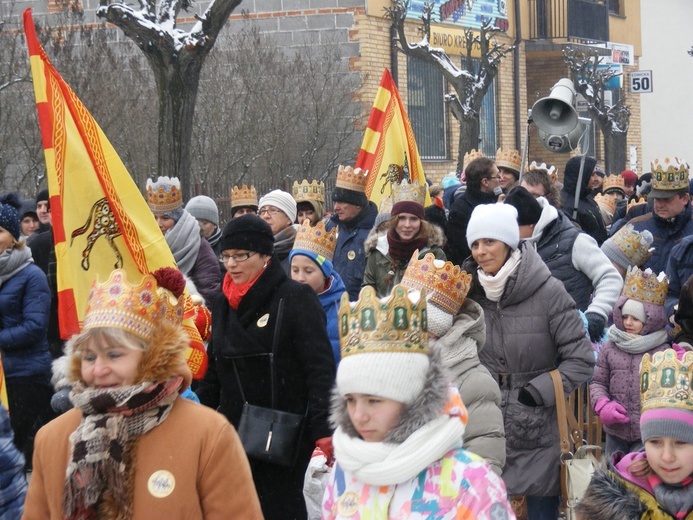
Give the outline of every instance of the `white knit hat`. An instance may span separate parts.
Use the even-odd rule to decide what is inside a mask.
[[[647,317],[643,303],[639,301],[632,299],[628,299],[621,308],[621,312],[622,316],[629,315],[635,318],[644,323],[648,322],[647,321]]]
[[[217,206],[213,199],[203,195],[202,195],[191,198],[188,202],[185,208],[191,215],[197,219],[202,219],[213,223],[214,225],[219,226],[219,214]]]
[[[420,300],[420,290],[408,292],[406,287],[398,285],[393,288],[392,295],[378,300],[373,287],[367,286],[362,289],[357,302],[349,302],[347,293],[343,297],[339,313],[341,350],[342,358],[339,364],[336,381],[337,391],[343,397],[349,394],[361,394],[377,396],[407,404],[413,403],[423,390],[429,366],[428,339],[426,328],[426,303]]]
[[[429,301],[427,306],[428,318],[428,332],[437,338],[443,337],[450,329],[453,323],[453,315],[440,307],[434,303]]]
[[[518,214],[516,208],[509,204],[498,203],[496,204],[485,204],[476,206],[473,211],[468,224],[467,231],[467,242],[470,249],[475,241],[479,239],[493,239],[498,240],[504,243],[514,250],[518,247],[519,241],[519,228],[517,220]]]
[[[296,221],[297,215],[297,205],[295,200],[291,194],[280,190],[274,190],[260,198],[258,205],[259,210],[264,206],[273,206],[279,209],[290,219],[292,223]]]

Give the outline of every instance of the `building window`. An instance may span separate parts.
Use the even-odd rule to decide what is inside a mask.
[[[408,113],[420,155],[423,160],[443,160],[448,158],[446,109],[444,104],[445,84],[444,78],[435,65],[413,57],[407,56],[407,67]]]
[[[496,80],[495,77],[483,99],[480,114],[480,140],[479,149],[488,157],[494,157],[497,150],[496,143],[496,127],[495,104]]]
[[[621,14],[621,5],[620,7],[621,1],[619,0],[608,0],[608,8],[610,13],[617,14]]]

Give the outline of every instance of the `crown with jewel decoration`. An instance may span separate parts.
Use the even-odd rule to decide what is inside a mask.
[[[608,193],[609,190],[619,190],[623,193],[625,193],[625,182],[624,178],[619,175],[607,175],[603,180],[602,189],[602,193]]]
[[[632,200],[628,202],[627,207],[627,213],[635,206],[647,203],[647,197],[645,196],[634,196]]]
[[[631,266],[627,270],[621,295],[634,300],[644,303],[650,303],[656,305],[664,305],[666,298],[669,284],[669,280],[663,272],[656,276],[649,269],[642,271],[636,266]]]
[[[420,185],[417,180],[410,184],[405,178],[401,183],[392,185],[392,199],[393,205],[399,202],[408,201],[417,202],[423,206],[425,202],[426,188]]]
[[[294,250],[302,250],[314,253],[332,261],[334,256],[337,238],[337,229],[336,227],[329,231],[325,230],[325,224],[322,220],[312,227],[309,219],[305,219],[298,229],[293,247]]]
[[[478,158],[485,157],[481,150],[472,149],[470,152],[465,153],[463,160],[463,170],[467,170],[466,169],[469,163]]]
[[[183,206],[181,187],[179,179],[174,177],[159,176],[155,182],[147,178],[146,187],[147,202],[153,214],[165,214]]]
[[[303,202],[310,201],[325,202],[324,192],[325,188],[324,183],[314,180],[310,184],[307,180],[303,180],[300,184],[295,180],[292,187],[292,195],[296,202]]]
[[[381,199],[379,209],[379,213],[382,214],[387,214],[392,212],[393,204],[393,200],[391,196],[383,196]]]
[[[339,165],[336,181],[336,187],[362,193],[365,193],[368,180],[368,171],[365,171],[360,168],[353,168],[350,166]]]
[[[606,196],[601,193],[594,196],[594,201],[598,204],[600,208],[607,211],[608,213],[613,214],[616,208],[616,200],[610,196]]]
[[[640,367],[641,399],[641,412],[658,408],[670,408],[693,411],[693,394],[691,387],[691,382],[693,378],[693,352],[687,351],[679,361],[676,350],[668,349],[656,353],[651,356],[647,353],[643,356]]]
[[[653,250],[652,246],[652,235],[647,231],[639,232],[635,230],[633,224],[627,224],[620,229],[609,239],[628,259],[631,265],[640,266],[651,256]]]
[[[688,177],[689,167],[686,162],[675,157],[673,160],[667,157],[662,160],[656,159],[651,163],[652,181],[652,190],[678,191],[689,189],[689,179]]]
[[[406,287],[398,284],[393,289],[390,297],[382,300],[378,298],[373,287],[367,286],[362,289],[357,302],[350,302],[347,292],[343,295],[339,312],[339,326],[341,353],[342,359],[352,354],[361,353],[408,352],[428,355],[428,341],[425,293],[412,293],[411,298]]]
[[[499,148],[496,153],[495,162],[497,167],[501,167],[509,169],[519,173],[521,166],[522,158],[520,153],[518,150],[507,148]]]
[[[252,185],[249,187],[243,184],[241,187],[235,186],[232,188],[231,195],[231,208],[247,206],[258,206],[258,198],[256,188]]]
[[[161,321],[169,321],[175,324],[181,324],[184,310],[184,296],[177,298],[169,291],[159,286],[154,275],[144,275],[139,283],[132,283],[127,280],[127,273],[123,270],[119,269],[112,272],[104,284],[98,283],[98,278],[93,281],[88,299],[87,308],[83,324],[83,330],[104,327],[111,327],[121,329],[147,341],[151,338]]]
[[[446,311],[453,315],[457,314],[469,291],[471,286],[472,275],[450,262],[436,259],[433,253],[426,254],[423,259],[418,259],[419,253],[417,249],[412,256],[401,281],[401,284],[411,289],[424,290],[428,297],[428,301],[434,303]]]

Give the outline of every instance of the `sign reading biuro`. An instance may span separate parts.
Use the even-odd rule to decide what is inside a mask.
[[[434,23],[449,24],[464,28],[479,29],[482,24],[482,19],[489,19],[494,20],[494,26],[506,33],[509,25],[507,15],[507,0],[428,0],[428,3],[433,3],[432,17],[430,21]],[[420,20],[426,0],[411,0],[407,16],[408,18]]]

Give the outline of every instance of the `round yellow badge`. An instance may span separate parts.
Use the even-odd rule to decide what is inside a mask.
[[[353,260],[356,258],[356,254],[355,251],[351,250],[347,252],[347,257],[349,260]]]
[[[343,516],[347,517],[352,516],[358,511],[359,507],[359,495],[352,491],[350,491],[345,493],[339,498],[337,506],[339,516]]]
[[[259,318],[257,322],[257,326],[260,328],[262,328],[266,326],[269,320],[270,315],[268,313]]]
[[[164,498],[170,495],[173,491],[175,487],[175,479],[172,473],[166,470],[160,470],[153,473],[148,480],[148,489],[151,495],[157,498]]]

